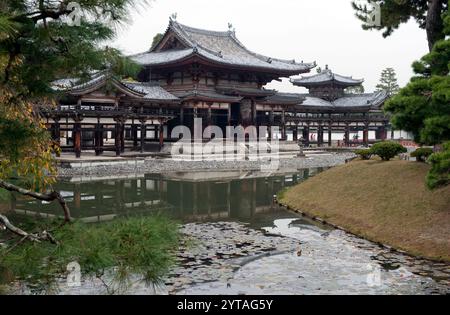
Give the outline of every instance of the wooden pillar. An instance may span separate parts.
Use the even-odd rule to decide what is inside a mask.
[[[75,122],[73,126],[73,133],[74,149],[76,157],[76,158],[80,158],[81,156],[81,147],[82,143],[81,132],[81,120],[75,119]]]
[[[309,124],[308,126],[304,126],[303,129],[303,136],[305,143],[306,146],[308,147],[310,144],[310,131]]]
[[[293,141],[296,141],[294,142],[298,141],[298,126],[296,123],[293,128]]]
[[[286,141],[287,139],[286,120],[285,122],[285,112],[283,109],[282,113],[281,122],[282,126],[280,127],[282,127],[281,131],[282,135],[282,140]]]
[[[102,148],[101,139],[103,138],[102,129],[99,123],[98,122],[95,126],[94,136],[94,140],[95,152],[96,156],[99,156],[101,153],[101,146]]]
[[[369,144],[369,124],[370,123],[366,122],[364,124],[363,138],[363,142],[365,146],[368,146]]]
[[[252,99],[252,125],[255,126],[257,125],[257,112],[256,103],[254,99]]]
[[[115,129],[115,148],[116,156],[120,156],[121,152],[121,135],[120,135],[122,128],[122,123],[118,120],[116,120]]]
[[[332,145],[332,122],[330,122],[328,126],[328,146],[331,147]]]
[[[381,128],[381,140],[386,141],[387,139],[387,128],[385,123]]]
[[[349,123],[346,123],[345,129],[344,140],[344,144],[347,146],[351,145],[350,144],[350,132]]]
[[[320,124],[318,128],[318,147],[323,146],[324,140],[324,136],[323,125]]]
[[[54,140],[58,145],[60,148],[61,144],[61,135],[59,118],[54,118]],[[60,157],[60,150],[58,150],[58,151],[56,154],[57,157]]]
[[[269,113],[269,124],[268,135],[268,139],[271,140],[273,136],[272,132],[272,128],[274,124],[274,112],[272,107]]]
[[[183,126],[184,124],[184,107],[181,107],[180,110],[180,115],[179,113],[180,117],[179,115],[180,125]]]
[[[207,111],[207,126],[211,126],[212,124],[212,110],[211,105],[209,105]]]
[[[232,105],[230,104],[228,105],[227,114],[227,125],[230,126],[231,126],[231,109]]]
[[[125,151],[125,125],[124,121],[121,125],[120,134],[120,149],[121,153],[124,153]]]
[[[162,151],[164,144],[164,125],[162,120],[160,120],[159,131],[159,150]]]
[[[141,131],[140,144],[140,152],[143,153],[145,149],[146,133],[146,121],[144,120],[139,121],[141,122],[140,131]]]
[[[137,148],[138,146],[138,126],[136,125],[134,120],[133,119],[132,129],[133,145],[134,148]]]

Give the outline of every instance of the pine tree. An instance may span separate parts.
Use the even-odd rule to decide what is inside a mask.
[[[378,30],[383,31],[383,36],[388,37],[404,23],[407,23],[411,18],[415,19],[421,28],[426,30],[429,49],[431,51],[435,43],[439,40],[444,38],[442,16],[448,9],[448,0],[401,0],[365,0],[363,1],[353,1],[352,4],[357,16],[363,23],[362,28],[366,30]],[[381,25],[376,25],[370,21],[373,13],[373,5],[379,6],[379,10]]]
[[[40,222],[36,220],[26,228],[13,225],[5,215],[0,214],[0,286],[5,274],[29,279],[28,273],[34,273],[47,278],[49,272],[64,271],[68,262],[77,259],[84,264],[83,271],[94,273],[121,265],[131,272],[138,271],[151,281],[158,280],[165,263],[168,259],[167,255],[159,256],[162,252],[169,252],[168,248],[158,250],[154,241],[149,242],[148,231],[155,229],[154,223],[139,219],[132,222],[123,222],[111,229],[118,235],[127,235],[127,241],[116,240],[114,244],[108,244],[109,237],[98,237],[98,233],[104,233],[108,227],[89,227],[77,222],[72,222],[69,210],[62,196],[52,189],[56,168],[53,154],[60,149],[52,142],[39,109],[43,106],[54,106],[58,95],[51,87],[51,82],[60,78],[75,77],[86,81],[93,70],[107,70],[118,76],[131,76],[138,68],[118,51],[103,45],[114,37],[117,24],[127,20],[130,6],[141,4],[146,1],[122,0],[78,0],[76,9],[71,8],[69,0],[40,1],[16,0],[11,1],[0,1],[0,196],[10,191],[47,202],[58,200],[64,211],[64,222]],[[141,259],[135,257],[136,251],[118,244],[134,244],[140,248]],[[161,233],[157,232],[154,236],[161,239],[167,238],[164,231],[168,227],[160,224]],[[80,18],[78,23],[69,23],[75,14]]]
[[[157,33],[153,38],[152,44],[151,46],[152,48],[156,46],[163,37],[165,35],[161,33]]]
[[[377,91],[387,91],[390,96],[394,95],[395,94],[399,91],[399,84],[398,86],[395,70],[392,68],[387,68],[382,71],[381,76],[380,82],[376,87]]]
[[[443,144],[444,152],[436,153],[429,158],[432,167],[427,177],[427,187],[434,188],[450,183],[450,75],[450,15],[448,11],[444,17],[444,31],[447,37],[437,42],[434,46],[432,51],[413,64],[413,68],[416,76],[411,79],[410,83],[385,104],[385,111],[392,116],[391,122],[396,129],[405,130],[413,133],[416,141],[422,144],[432,145]]]
[[[345,91],[346,94],[363,94],[365,91],[365,89],[363,85],[356,85],[358,86],[354,86],[346,88]]]

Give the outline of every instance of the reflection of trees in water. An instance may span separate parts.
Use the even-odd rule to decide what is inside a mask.
[[[107,180],[103,181],[79,183],[62,182],[58,183],[57,188],[65,196],[74,217],[91,222],[111,219],[116,216],[155,213],[159,212],[188,221],[239,219],[253,220],[255,216],[281,211],[273,203],[273,196],[285,187],[293,185],[306,178],[311,174],[309,170],[302,170],[295,174],[262,178],[252,178],[218,181],[181,181],[164,179],[162,175],[148,175],[135,179]],[[53,215],[60,215],[59,209],[55,205],[42,202],[21,199],[17,201],[15,208],[17,213],[29,215],[34,215],[38,212]],[[313,170],[312,174],[322,170]]]

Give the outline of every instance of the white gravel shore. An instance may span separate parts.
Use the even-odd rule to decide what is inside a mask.
[[[230,170],[253,171],[259,171],[263,167],[271,164],[267,161],[184,161],[169,159],[146,159],[144,163],[136,166],[127,164],[115,165],[105,165],[93,167],[59,168],[58,173],[59,177],[85,176],[120,175],[161,173],[199,171],[226,171]],[[354,157],[354,153],[330,153],[328,154],[320,154],[308,156],[305,158],[283,158],[279,160],[278,170],[275,170],[271,173],[294,171],[301,169],[324,167],[330,167],[346,163],[345,161]]]

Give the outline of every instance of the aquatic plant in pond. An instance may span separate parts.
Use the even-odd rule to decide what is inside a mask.
[[[126,289],[132,276],[139,275],[146,283],[158,284],[167,273],[174,261],[174,252],[178,246],[178,226],[172,221],[160,215],[155,216],[123,218],[106,223],[91,225],[79,222],[58,227],[53,232],[54,237],[59,240],[58,244],[29,242],[14,244],[6,242],[6,246],[0,249],[0,283],[7,284],[17,280],[24,280],[35,293],[52,291],[58,277],[66,274],[68,263],[77,262],[80,266],[82,276],[101,277],[104,273],[114,270],[114,277],[110,283],[104,284],[115,288]],[[46,223],[32,223],[35,229],[44,230]],[[7,237],[4,232],[1,238]]]

